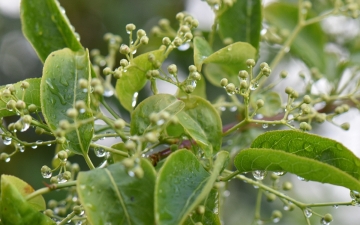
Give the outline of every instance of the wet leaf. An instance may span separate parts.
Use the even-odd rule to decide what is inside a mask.
[[[54,221],[40,212],[39,213],[39,208],[43,208],[42,204],[38,202],[39,198],[37,196],[34,200],[26,201],[23,194],[19,192],[19,187],[23,185],[21,181],[19,182],[20,179],[16,179],[10,176],[2,175],[1,178],[1,196],[0,213],[1,223],[8,225],[30,225],[34,224],[41,225],[55,225]]]
[[[185,221],[190,212],[205,199],[209,194],[217,178],[228,160],[229,154],[224,151],[219,152],[212,171],[211,174],[207,172],[197,158],[189,150],[179,150],[170,155],[160,170],[156,183],[155,192],[155,203],[156,223],[160,225],[181,224]]]
[[[145,85],[147,81],[146,75],[146,71],[154,69],[153,65],[148,59],[149,54],[153,54],[157,60],[161,63],[164,59],[163,50],[158,50],[150,52],[138,56],[133,60],[132,64],[125,69],[127,71],[122,73],[122,77],[117,81],[116,86],[116,92],[121,104],[124,108],[130,112],[132,112],[136,104],[136,100],[133,100],[134,94],[141,90]]]
[[[64,12],[66,11],[59,5],[58,0],[40,0],[36,1],[30,0],[21,0],[21,17],[22,29],[25,36],[34,47],[40,59],[44,62],[45,60],[51,52],[67,47],[74,51],[82,50],[83,48],[76,36],[68,19]]]
[[[290,52],[301,59],[310,67],[317,67],[320,71],[324,73],[325,67],[325,61],[324,57],[318,57],[324,53],[324,48],[326,40],[326,36],[322,30],[319,22],[314,24],[310,25],[303,28],[293,42],[290,48]],[[294,29],[298,21],[298,8],[297,4],[283,3],[275,2],[265,7],[264,14],[265,19],[272,25],[276,26],[280,29],[287,29],[291,33]],[[312,15],[311,11],[309,14]]]
[[[236,1],[233,6],[227,9],[219,18],[219,32],[223,40],[226,38],[231,38],[235,42],[240,41],[249,43],[258,51],[260,39],[260,34],[262,18],[262,8],[260,0],[253,0],[249,1]]]
[[[213,53],[211,46],[209,44],[204,38],[200,37],[196,37],[193,39],[194,51],[194,63],[197,68],[198,71],[201,71],[202,66],[203,62],[207,57]]]
[[[154,191],[156,175],[153,166],[146,159],[141,159],[140,165],[145,174],[142,178],[130,177],[126,168],[120,163],[113,164],[104,169],[97,169],[86,172],[79,173],[77,181],[77,190],[79,194],[80,203],[84,206],[89,223],[94,225],[111,223],[120,225],[125,224],[155,224],[154,211]]]
[[[264,101],[265,103],[263,107],[259,109],[258,109],[257,113],[267,117],[271,117],[276,115],[279,113],[279,109],[281,109],[282,103],[280,96],[277,92],[269,92],[265,93],[257,94],[251,97],[251,104],[255,109],[256,105],[256,101],[259,99],[265,100]]]
[[[31,103],[32,104],[36,105],[39,109],[39,111],[41,106],[40,99],[40,85],[41,79],[39,78],[30,78],[30,79],[23,80],[27,82],[31,85],[25,90],[26,95],[25,93],[24,95],[24,91],[21,87],[21,83],[24,81],[21,81],[15,84],[14,85],[16,91],[15,96],[19,99],[23,99],[28,107]],[[8,97],[2,97],[2,101],[0,101],[0,117],[4,117],[14,115],[16,115],[16,112],[7,110],[6,105],[6,103],[12,98]],[[5,90],[6,87],[4,87],[0,89],[0,94],[4,90]]]
[[[90,80],[90,65],[88,53],[84,51],[74,52],[69,49],[64,49],[52,53],[46,60],[44,65],[43,74],[40,91],[42,112],[47,123],[52,132],[56,130],[60,121],[65,119],[72,123],[82,120],[92,118],[92,113],[88,111],[79,114],[75,121],[66,115],[66,111],[70,108],[74,108],[76,101],[81,100],[85,102],[88,108],[90,108],[90,85],[85,92],[78,85],[78,80],[83,79]],[[63,149],[68,149],[77,154],[87,154],[88,150],[93,134],[94,127],[93,122],[90,122],[79,126],[75,129],[68,131],[65,135],[67,142],[63,144]]]

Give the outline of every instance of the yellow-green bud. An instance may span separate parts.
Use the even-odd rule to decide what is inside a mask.
[[[133,159],[131,158],[125,158],[122,162],[125,168],[127,169],[131,169],[134,167],[134,163],[135,164]]]
[[[98,85],[94,87],[94,93],[99,95],[103,95],[104,91],[104,89],[102,85]]]
[[[167,46],[171,44],[171,41],[169,37],[165,37],[162,39],[162,43],[166,46]]]
[[[144,174],[144,170],[139,166],[138,166],[134,168],[133,171],[135,175],[135,177],[140,179],[143,178]]]
[[[329,222],[333,221],[333,218],[331,214],[328,213],[326,214],[325,215],[323,218],[326,223],[331,223]]]
[[[70,171],[66,171],[63,173],[63,177],[66,181],[67,180],[71,179],[71,172]]]
[[[299,97],[299,93],[298,92],[294,90],[290,95],[290,97],[295,99]]]
[[[125,148],[129,150],[132,150],[136,148],[136,145],[134,141],[130,140],[128,140],[125,144]]]
[[[292,189],[293,186],[291,182],[284,182],[282,186],[282,187],[284,191],[288,191]]]
[[[31,113],[38,111],[37,110],[37,106],[34,104],[30,104],[28,107],[28,111]]]
[[[60,151],[59,151],[57,155],[59,159],[63,161],[67,159],[68,157],[67,152],[63,150],[62,150]]]
[[[264,105],[264,101],[262,99],[258,99],[256,102],[257,107],[258,109],[263,107]]]
[[[190,78],[194,80],[198,80],[197,81],[201,80],[201,76],[200,73],[196,72],[191,72],[190,74]]]
[[[124,44],[123,43],[120,47],[120,53],[125,55],[129,54],[131,50],[130,49],[128,45]]]
[[[193,88],[195,87],[191,85],[187,85],[186,87],[185,85],[185,92],[189,94],[193,92],[195,88]]]
[[[178,46],[182,45],[182,41],[179,37],[175,37],[173,42],[176,47],[180,47]]]
[[[19,99],[16,103],[16,108],[19,110],[25,109],[26,107],[26,105],[24,101],[20,100]]]
[[[229,83],[226,87],[226,91],[229,93],[231,93],[235,92],[235,88],[236,88],[234,84],[233,83]]]
[[[222,87],[226,87],[228,84],[228,79],[224,78],[222,80],[221,78],[220,84]]]
[[[62,120],[60,120],[59,125],[59,127],[63,130],[67,130],[70,126],[70,124],[68,120],[64,119]]]
[[[311,125],[305,122],[301,122],[300,125],[300,129],[305,130],[303,131],[308,131],[312,129]]]
[[[56,176],[52,176],[50,179],[50,183],[55,184],[59,183],[58,182],[58,177]]]
[[[203,205],[199,205],[196,209],[196,213],[201,214],[201,215],[205,213],[205,206]]]
[[[280,77],[284,79],[285,78],[287,77],[288,73],[287,71],[281,71],[280,73]]]
[[[122,76],[122,72],[119,70],[117,69],[115,70],[113,75],[115,79],[120,79]]]
[[[85,79],[81,78],[81,80],[80,78],[78,82],[80,89],[86,89],[88,86],[88,81]]]
[[[84,212],[83,211],[81,207],[82,206],[74,206],[73,209],[73,213],[74,211],[75,215],[80,215]]]
[[[160,27],[165,28],[166,28],[170,26],[170,21],[167,19],[163,19],[159,20],[159,23],[158,23]]]
[[[248,75],[249,75],[247,71],[245,70],[241,70],[240,72],[239,70],[238,76],[242,79],[247,79]]]
[[[124,128],[126,124],[124,120],[122,119],[118,119],[114,121],[114,125],[115,129],[123,129]]]
[[[194,37],[193,36],[191,32],[187,32],[187,34],[186,32],[184,36],[186,40],[190,40]]]
[[[266,198],[268,202],[272,202],[276,199],[276,195],[272,193],[270,193],[266,195]]]
[[[101,81],[97,78],[93,78],[91,81],[91,86],[94,86],[101,85]]]
[[[196,66],[192,65],[191,64],[188,68],[189,72],[196,72],[197,70]]]
[[[120,60],[120,64],[123,68],[124,67],[128,66],[129,62],[127,61],[129,60],[123,59]]]
[[[303,102],[307,104],[310,104],[311,102],[311,97],[309,95],[305,95],[303,98]]]
[[[103,69],[103,74],[106,76],[112,74],[112,72],[111,68],[107,67]]]
[[[32,117],[29,115],[25,115],[22,117],[22,121],[25,123],[30,124],[32,121]]]
[[[268,68],[269,67],[267,63],[266,62],[262,62],[260,65],[260,69],[263,70],[261,69]]]
[[[78,115],[78,111],[74,108],[70,108],[66,111],[66,115],[71,118],[76,118]]]
[[[12,111],[13,110],[16,108],[16,104],[15,100],[11,100],[13,99],[9,100],[7,104],[6,103],[6,107],[7,109]]]
[[[349,130],[350,128],[350,124],[347,122],[346,122],[342,124],[341,125],[340,127],[344,130]]]
[[[167,69],[170,74],[176,74],[177,72],[177,66],[174,64],[172,64],[168,66]]]
[[[261,71],[264,76],[269,76],[271,72],[271,69],[268,67],[266,67],[261,70]]]
[[[255,60],[253,59],[248,59],[246,62],[247,66],[250,67],[254,67],[255,65]]]
[[[42,213],[45,215],[51,218],[55,215],[54,214],[53,210],[49,209],[47,209]]]
[[[285,93],[289,95],[293,93],[295,91],[290,87],[286,87],[285,89]]]
[[[23,81],[20,86],[21,88],[26,89],[31,85],[26,81]]]
[[[274,210],[272,213],[271,217],[273,220],[276,219],[278,220],[282,218],[282,212],[278,210]]]
[[[142,29],[139,29],[137,32],[137,36],[141,38],[141,37],[146,36],[146,32]]]
[[[183,20],[185,16],[184,13],[181,12],[176,14],[176,19],[179,20]]]
[[[56,137],[56,142],[59,144],[64,144],[66,142],[66,138],[64,137],[58,137],[57,139]]]
[[[130,32],[136,29],[136,26],[134,24],[130,23],[131,24],[127,24],[126,27],[126,31],[129,32]]]
[[[20,131],[18,130],[22,130],[23,126],[24,125],[20,122],[22,121],[18,121],[14,123],[14,129]]]
[[[142,38],[141,36],[140,43],[145,45],[148,44],[149,40],[150,39],[146,36],[143,36]]]

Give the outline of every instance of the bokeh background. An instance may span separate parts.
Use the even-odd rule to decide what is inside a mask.
[[[213,18],[213,14],[209,6],[201,0],[153,0],[149,1],[141,0],[60,0],[60,4],[64,7],[72,24],[80,35],[83,46],[90,49],[98,48],[103,54],[107,54],[107,45],[103,40],[103,35],[108,32],[120,35],[127,43],[127,35],[125,29],[125,24],[132,23],[150,33],[151,28],[162,18],[170,19],[172,25],[176,27],[175,16],[177,12],[187,11],[200,21],[199,29],[206,32],[210,29]],[[0,0],[0,85],[17,82],[26,78],[35,77],[40,77],[42,73],[42,65],[31,45],[27,41],[22,34],[21,29],[19,8],[20,0]],[[41,177],[40,170],[42,165],[49,165],[54,154],[54,146],[34,149],[28,149],[23,153],[16,154],[9,163],[0,162],[0,174],[12,174],[23,179],[32,185],[35,189],[43,187],[45,180]],[[225,225],[251,224],[253,217],[257,189],[240,181],[232,181],[229,185],[229,191],[224,193],[223,221]],[[296,176],[287,174],[280,181],[293,181],[294,189],[287,194],[305,202],[339,202],[350,201],[349,190],[344,188],[310,182],[299,181]],[[360,157],[360,115],[358,110],[353,109],[336,119],[338,123],[351,122],[351,127],[349,131],[344,131],[328,123],[314,127],[314,132],[340,141]],[[302,86],[296,75],[300,71],[308,72],[308,68],[300,61],[288,55],[272,73],[278,73],[282,70],[288,70],[291,78],[277,87],[281,93],[285,86],[292,85],[300,91]],[[324,214],[328,212],[333,214],[335,221],[331,224],[351,225],[360,223],[360,207],[355,207],[325,207],[317,211]],[[264,218],[269,218],[272,210],[279,209],[283,211],[284,217],[278,224],[305,224],[302,213],[297,209],[293,212],[284,212],[282,202],[278,200],[273,203],[268,203],[264,200],[262,214]],[[359,21],[355,20],[351,26],[342,26],[341,18],[331,18],[323,23],[324,28],[331,29],[340,36],[344,33],[351,33],[354,38],[359,36]],[[186,51],[175,51],[164,64],[176,63],[185,76],[188,67],[192,62],[192,55],[190,50]],[[263,43],[261,46],[260,59],[266,61],[272,56],[277,49]],[[225,94],[223,90],[206,83],[207,94],[210,100]],[[37,137],[31,129],[25,133],[19,134],[19,137],[27,141],[46,140],[46,137]],[[138,50],[139,52],[151,49],[156,49],[159,45],[160,39],[150,35],[150,45]],[[176,93],[175,87],[160,85],[160,92]],[[236,120],[236,114],[229,112],[224,112],[225,122]],[[48,200],[53,198],[58,199],[64,197],[62,192],[48,194],[44,197]],[[70,158],[72,162],[78,161],[82,168],[87,168],[81,157]],[[0,152],[12,150],[0,142]],[[312,224],[320,224],[320,218],[312,216]],[[9,123],[16,120],[16,118],[6,118],[5,122]],[[318,89],[324,88],[324,84],[318,83]],[[245,133],[242,142],[247,143]],[[146,90],[142,95],[146,96]],[[262,132],[260,127],[258,133]],[[94,162],[99,164],[100,160]],[[128,116],[123,112],[124,117]]]

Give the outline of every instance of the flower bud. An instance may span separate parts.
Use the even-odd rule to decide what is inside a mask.
[[[170,25],[170,21],[167,19],[160,19],[158,23],[160,27],[165,28],[169,27]]]
[[[34,104],[30,104],[28,107],[28,111],[31,113],[38,111],[37,110],[37,106]]]
[[[169,65],[167,69],[170,74],[176,74],[177,72],[177,66],[174,64],[170,64],[172,65]]]
[[[235,88],[236,88],[234,84],[233,83],[229,83],[226,87],[226,91],[229,93],[231,93],[235,92]]]
[[[340,127],[344,130],[349,130],[350,128],[350,124],[346,122],[342,124],[341,125]]]
[[[179,20],[183,20],[185,16],[184,13],[181,12],[176,14],[176,19]]]
[[[129,60],[123,59],[120,60],[120,64],[123,68],[124,67],[128,66],[129,62],[127,61]]]
[[[126,159],[122,160],[122,162],[125,168],[127,169],[131,169],[133,168],[135,164],[133,159],[131,158],[124,158]]]
[[[21,88],[26,89],[31,85],[26,81],[23,81],[20,86]]]
[[[173,42],[176,47],[180,47],[178,46],[182,45],[182,41],[179,37],[175,37]]]
[[[325,215],[322,219],[323,220],[327,223],[329,223],[333,221],[333,218],[331,214],[328,213],[326,214]],[[322,224],[324,224],[323,222]]]
[[[137,36],[140,38],[144,36],[146,36],[146,32],[142,29],[139,29],[137,32]]]
[[[288,191],[292,189],[293,186],[291,182],[284,182],[282,186],[282,187],[284,191]]]
[[[88,81],[85,79],[81,78],[80,80],[79,78],[78,84],[81,90],[82,89],[86,89],[88,86]]]
[[[264,105],[264,101],[262,99],[258,99],[256,102],[257,107],[258,109],[263,107]]]
[[[130,53],[130,49],[128,45],[124,44],[123,43],[120,47],[120,50],[119,50],[121,54],[122,54],[126,55]]]
[[[150,39],[146,36],[143,36],[142,38],[141,36],[140,43],[145,45],[148,44],[149,40]]]
[[[287,77],[288,73],[287,71],[281,71],[280,73],[280,77],[283,79]]]
[[[111,68],[107,67],[105,69],[104,67],[103,73],[105,76],[110,75],[112,72]]]
[[[16,108],[16,104],[15,100],[12,99],[8,101],[6,105],[6,108],[10,111],[14,110]]]
[[[261,70],[267,67],[269,67],[269,66],[266,62],[262,62],[260,65],[260,68]]]
[[[250,67],[254,67],[255,65],[255,60],[253,59],[248,59],[246,62],[247,66]]]
[[[135,177],[140,179],[143,178],[144,174],[144,170],[139,166],[138,166],[134,168],[133,171],[135,175]]]
[[[191,65],[188,67],[190,73],[191,72],[196,72],[197,70],[196,66],[192,65]]]
[[[203,205],[199,205],[196,209],[196,213],[200,214],[201,215],[205,213],[205,206]]]
[[[289,95],[293,92],[295,91],[290,87],[286,87],[285,89],[285,93]]]
[[[136,29],[136,26],[134,24],[130,23],[131,24],[127,24],[126,27],[126,31],[129,32],[130,32]]]
[[[240,71],[239,71],[238,75],[240,78],[245,80],[245,78],[246,80],[249,75],[247,71],[246,70],[242,70]]]
[[[20,100],[19,99],[16,103],[16,108],[19,110],[25,109],[26,107],[26,105],[24,101]]]
[[[221,78],[220,84],[222,87],[226,87],[228,84],[228,79],[224,78],[222,80]]]
[[[272,193],[270,193],[266,195],[266,198],[268,202],[274,202],[272,201],[276,200],[276,195]]]
[[[83,212],[82,208],[80,208],[82,207],[77,205],[73,207],[73,211],[75,214],[76,215],[81,215]]]
[[[66,115],[71,118],[76,118],[78,115],[78,111],[74,108],[70,108],[66,111]]]
[[[63,150],[59,151],[57,155],[60,160],[65,161],[68,157],[67,152]]]

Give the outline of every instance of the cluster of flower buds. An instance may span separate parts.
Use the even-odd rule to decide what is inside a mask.
[[[120,53],[127,56],[135,54],[139,46],[148,44],[149,40],[145,31],[142,29],[137,30],[136,35],[137,33],[137,37],[134,43],[132,39],[133,32],[136,28],[137,27],[133,24],[127,24],[126,27],[126,31],[129,35],[130,42],[130,46],[126,45],[127,44],[122,44],[119,49]]]
[[[184,87],[184,91],[189,94],[193,92],[196,87],[198,81],[201,80],[201,76],[199,72],[197,72],[196,66],[192,65],[190,65],[188,69],[189,69],[189,75],[185,81],[184,80],[185,85]]]

